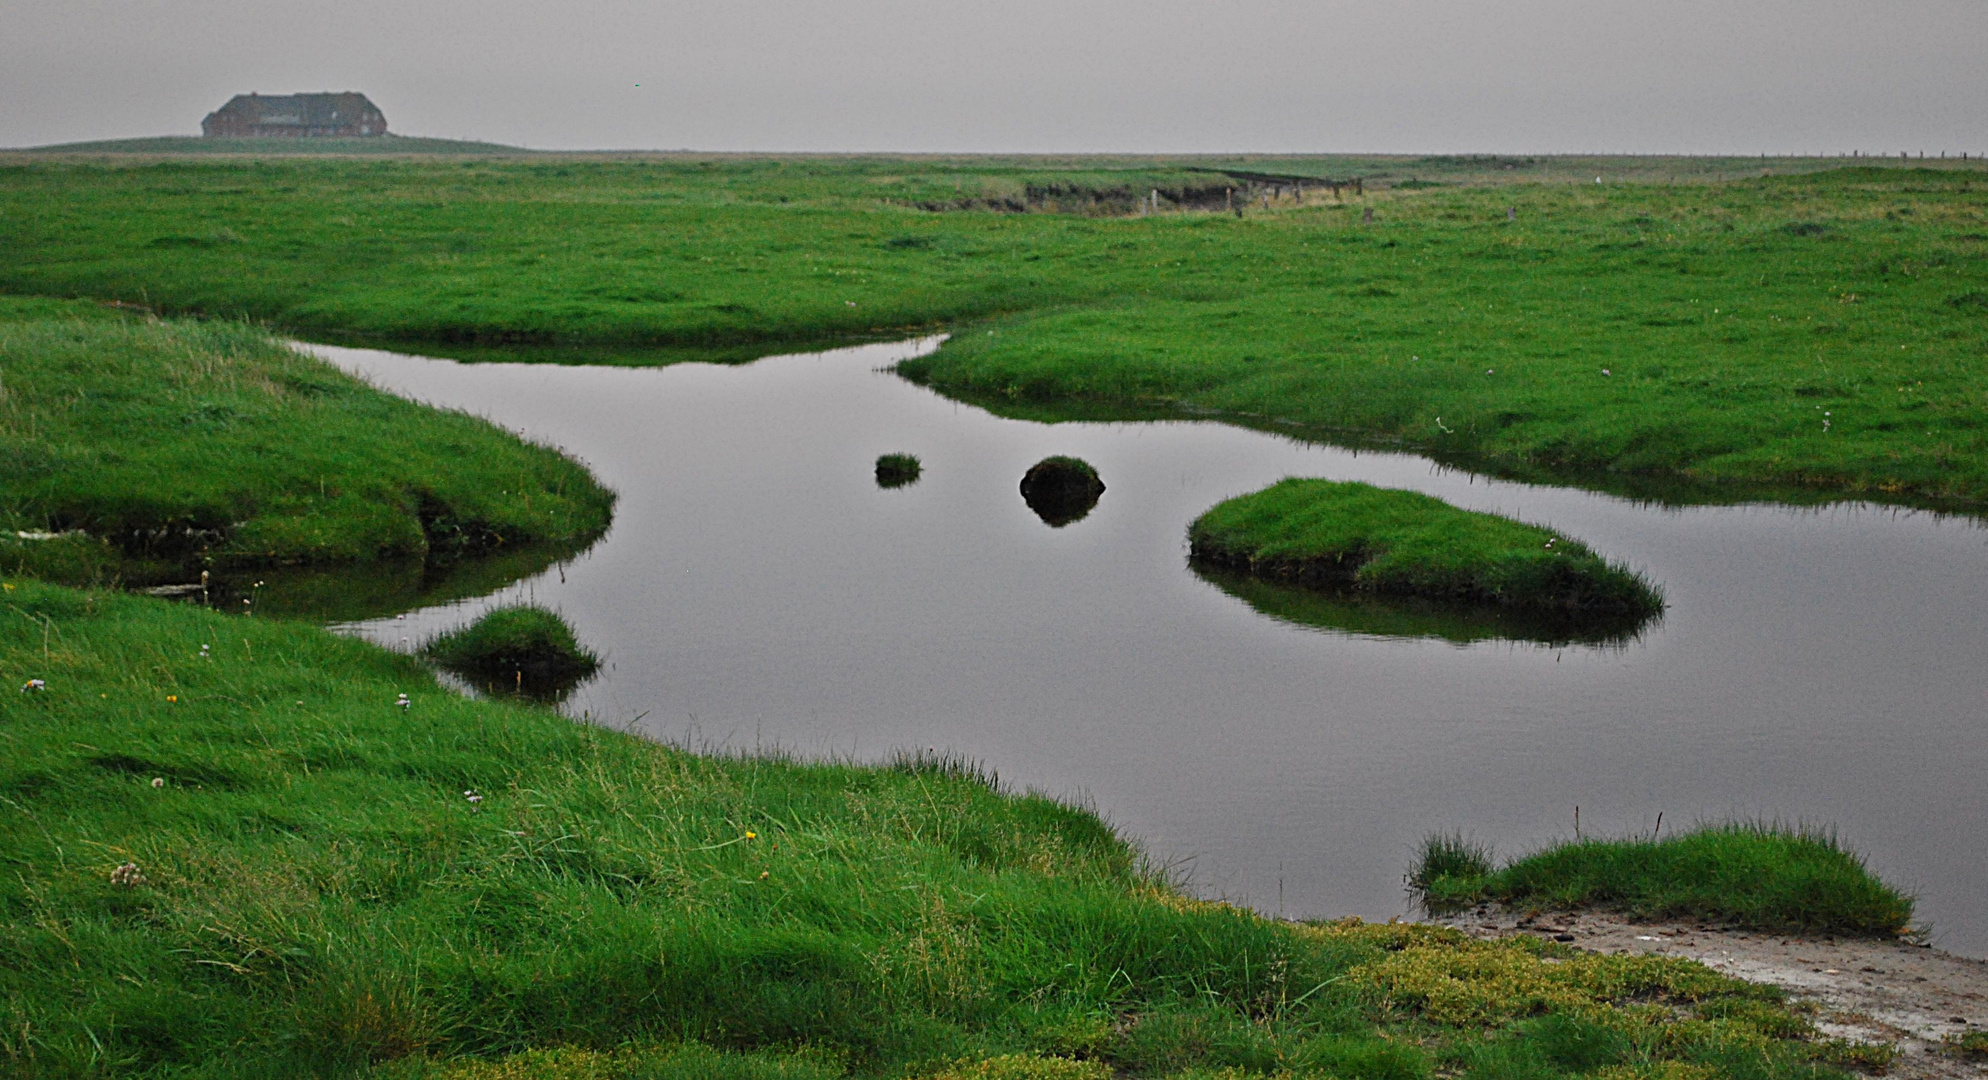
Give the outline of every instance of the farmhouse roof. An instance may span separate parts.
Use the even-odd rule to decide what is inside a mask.
[[[369,111],[377,113],[377,109],[363,93],[349,91],[266,96],[254,93],[235,96],[216,112],[216,116],[229,115],[250,123],[318,127],[355,123]]]

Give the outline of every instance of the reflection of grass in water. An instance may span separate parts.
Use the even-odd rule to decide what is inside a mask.
[[[253,610],[256,614],[309,620],[322,623],[354,622],[488,594],[578,556],[585,545],[538,545],[439,564],[428,564],[413,559],[334,568],[318,567],[285,567],[253,572],[218,575],[211,580],[208,600],[219,611]]]
[[[1591,616],[1576,620],[1484,606],[1447,604],[1421,599],[1279,584],[1234,571],[1196,563],[1190,566],[1198,576],[1271,618],[1307,628],[1372,637],[1437,639],[1461,645],[1480,641],[1502,639],[1549,645],[1627,646],[1658,620],[1625,616],[1600,619]]]
[[[205,603],[218,611],[300,619],[322,623],[354,622],[487,594],[576,557],[595,542],[525,545],[482,556],[434,562],[404,558],[338,566],[289,566],[210,572],[204,593],[198,589],[201,570],[178,561],[130,559],[102,539],[75,532],[47,539],[22,539],[0,530],[0,574],[32,577],[63,584],[144,589],[160,586],[181,586],[172,598]]]

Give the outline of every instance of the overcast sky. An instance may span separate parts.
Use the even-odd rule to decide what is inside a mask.
[[[1988,0],[1478,0],[1339,0],[1182,3],[1177,0],[1011,0],[1007,3],[559,0],[0,0],[0,147],[187,132],[235,92],[366,91],[397,133],[485,139],[544,148],[688,148],[718,150],[1835,153],[1845,151],[1988,152]]]

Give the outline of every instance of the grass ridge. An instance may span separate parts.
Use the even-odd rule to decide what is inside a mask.
[[[1912,930],[1913,897],[1871,874],[1862,857],[1842,845],[1833,830],[1801,825],[1735,820],[1704,825],[1660,838],[1582,839],[1560,842],[1493,869],[1489,848],[1454,833],[1431,836],[1407,881],[1431,912],[1453,911],[1486,901],[1533,908],[1609,907],[1643,919],[1696,918],[1761,929],[1892,937]]]

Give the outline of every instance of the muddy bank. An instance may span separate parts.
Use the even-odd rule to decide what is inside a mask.
[[[1830,1037],[1896,1045],[1898,1055],[1887,1075],[1940,1080],[1977,1080],[1988,1075],[1988,1060],[1967,1060],[1948,1041],[1968,1031],[1988,1030],[1988,963],[1897,940],[1789,936],[1692,922],[1635,923],[1601,912],[1552,913],[1532,918],[1491,906],[1437,921],[1487,939],[1526,932],[1603,953],[1639,952],[1691,958],[1729,975],[1781,987],[1795,998],[1815,1004],[1817,1026]]]

